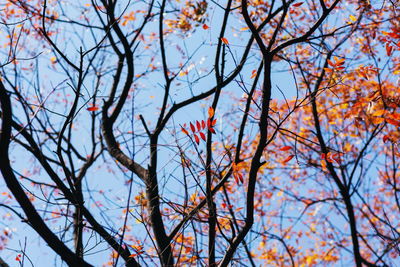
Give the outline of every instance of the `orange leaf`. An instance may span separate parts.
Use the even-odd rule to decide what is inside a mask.
[[[330,66],[335,67],[336,67],[336,64],[332,62],[332,61],[328,59],[327,61]]]
[[[224,44],[229,45],[229,44],[228,40],[224,37],[222,37],[221,40]]]
[[[213,117],[215,113],[213,107],[209,107],[208,110],[208,114],[209,118],[212,118]]]
[[[252,71],[251,79],[255,78],[257,74],[257,71],[255,70]]]
[[[209,26],[207,24],[203,24],[202,28],[205,30],[209,29]]]
[[[289,155],[286,159],[282,161],[282,163],[286,163],[290,161],[294,156],[295,155]]]
[[[217,121],[218,120],[214,119],[211,124],[211,126],[215,126]]]
[[[181,130],[184,134],[189,135],[189,133],[186,129],[182,127]]]
[[[97,106],[92,106],[86,109],[89,111],[95,111],[99,110],[99,107]]]
[[[385,112],[385,111],[383,108],[382,110],[378,110],[373,113],[372,115],[375,116],[382,116]]]
[[[293,148],[290,146],[285,146],[283,147],[282,147],[278,150],[283,151],[287,151]]]

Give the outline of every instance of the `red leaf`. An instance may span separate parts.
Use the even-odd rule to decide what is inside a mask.
[[[199,121],[196,121],[197,130],[200,131],[201,129],[201,125]]]
[[[283,147],[282,147],[278,150],[283,151],[287,151],[293,148],[290,146],[285,146]]]
[[[331,163],[333,163],[332,157],[332,153],[330,152],[328,152],[326,156],[326,160]]]
[[[225,45],[229,45],[229,44],[228,40],[224,37],[222,37],[221,40]]]
[[[209,26],[207,24],[203,24],[202,28],[205,30],[209,29]]]
[[[235,179],[235,181],[237,184],[244,183],[244,180],[242,174],[238,172],[235,172],[233,175]]]
[[[391,56],[393,48],[389,43],[387,43],[385,49],[386,47],[386,50],[387,56]]]
[[[189,133],[186,129],[182,127],[181,130],[184,134],[189,135]]]
[[[190,122],[190,127],[192,132],[194,133],[196,130],[194,125]]]
[[[384,135],[386,136],[383,136],[383,142],[386,143],[389,139],[390,141],[390,137],[388,135]]]
[[[206,137],[204,133],[202,132],[199,133],[201,138],[205,141],[206,141]]]
[[[211,128],[211,120],[210,117],[207,121],[207,128]]]
[[[200,141],[198,136],[195,134],[194,135],[195,141],[197,144],[198,146],[200,142]]]
[[[338,153],[334,153],[336,154],[332,154],[331,158],[339,164],[340,164],[340,154]]]
[[[99,110],[99,107],[97,106],[92,106],[86,109],[89,111],[93,111],[91,112]]]
[[[326,158],[326,154],[324,153],[321,154],[321,159],[324,160]]]
[[[400,122],[399,121],[388,118],[386,118],[386,122],[395,126],[400,126]]]
[[[302,5],[304,3],[302,2],[298,2],[300,3],[296,3],[291,6],[295,7],[298,7]]]
[[[214,134],[216,134],[215,130],[213,128],[209,128],[209,131]]]
[[[251,78],[250,76],[251,79],[255,78],[257,74],[257,70],[253,70],[252,73]]]
[[[205,121],[203,120],[201,121],[202,127],[202,129],[205,129],[206,125]]]
[[[332,62],[332,61],[328,59],[327,61],[330,66],[335,67],[336,67],[336,64]]]
[[[215,126],[216,125],[216,121],[218,120],[214,119],[211,124],[211,126]]]
[[[294,156],[295,155],[289,155],[286,159],[282,161],[282,163],[286,163],[290,161]]]

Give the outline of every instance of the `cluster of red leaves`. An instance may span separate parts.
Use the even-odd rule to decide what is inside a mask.
[[[204,132],[202,131],[207,128],[210,132],[214,134],[216,133],[213,127],[214,127],[216,123],[216,119],[213,119],[214,115],[214,109],[211,107],[209,107],[208,112],[208,117],[207,121],[202,120],[200,121],[195,121],[194,123],[190,122],[189,126],[196,143],[197,143],[198,146],[200,142],[200,138],[204,141],[206,141],[206,136]],[[189,131],[185,129],[186,124],[182,128],[181,126],[181,131],[188,136],[190,136],[190,135]]]
[[[290,161],[295,155],[293,154],[291,154],[287,156],[281,163],[286,163]],[[279,149],[281,151],[288,151],[292,149],[292,147],[290,146],[284,146]]]
[[[386,36],[383,40],[383,41],[385,44],[385,48],[387,56],[391,56],[393,52],[394,47],[400,47],[400,42],[397,41],[400,39],[400,34],[399,29],[392,29],[392,31],[390,32],[382,32],[384,36]]]
[[[338,163],[339,165],[340,163],[340,155],[339,153],[335,153],[329,152],[327,153],[323,153],[321,154],[321,158],[322,160],[326,160],[328,162],[333,163],[334,161]]]

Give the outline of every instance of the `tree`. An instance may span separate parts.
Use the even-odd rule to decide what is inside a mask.
[[[10,0],[2,6],[4,14],[1,29],[3,39],[0,91],[1,128],[0,143],[0,168],[3,180],[1,205],[5,224],[1,241],[2,249],[25,233],[10,230],[9,224],[17,218],[35,231],[51,250],[56,265],[85,266],[99,265],[154,266],[194,265],[221,266],[236,265],[257,266],[396,266],[400,253],[399,149],[400,99],[398,88],[400,38],[399,7],[392,1],[294,1],[230,0],[217,2],[196,0],[178,1],[102,1]],[[29,245],[12,252],[21,266],[39,252]]]

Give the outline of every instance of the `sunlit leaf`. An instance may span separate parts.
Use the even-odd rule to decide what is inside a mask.
[[[92,106],[88,108],[87,109],[87,110],[92,112],[95,111],[99,110],[99,107],[97,106]]]
[[[289,155],[287,158],[282,161],[282,163],[286,163],[290,161],[292,158],[293,160],[294,155]]]
[[[208,110],[208,117],[211,118],[214,116],[214,111],[213,107],[209,107]]]
[[[224,37],[221,37],[221,41],[226,45],[230,45],[229,44],[228,40]]]

